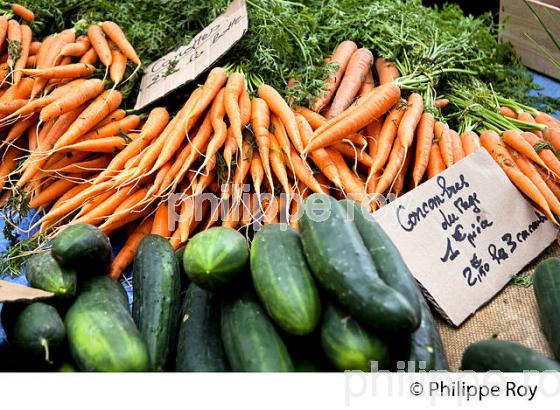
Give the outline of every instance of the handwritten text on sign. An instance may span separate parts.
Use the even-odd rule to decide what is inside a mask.
[[[248,28],[248,18],[245,0],[234,0],[223,14],[218,17],[209,25],[194,37],[188,45],[183,46],[159,59],[147,67],[141,82],[139,94],[136,102],[135,109],[140,109],[187,83],[193,80],[221,57],[241,38]]]
[[[399,249],[414,276],[428,292],[444,315],[454,324],[458,325],[496,294],[508,281],[552,242],[557,234],[556,228],[520,194],[485,150],[481,150],[373,214]]]

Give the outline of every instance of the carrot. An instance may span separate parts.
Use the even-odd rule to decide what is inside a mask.
[[[121,120],[127,116],[127,111],[123,109],[119,108],[114,111],[107,116],[101,121],[99,122],[97,130],[98,129],[104,126]]]
[[[284,153],[290,152],[292,145],[289,138],[284,125],[280,119],[275,115],[271,115],[271,124],[273,129],[273,133],[276,139],[276,141]],[[302,138],[303,143],[303,138],[300,134],[300,138]],[[299,125],[298,128],[299,131]]]
[[[0,51],[2,48],[7,34],[8,24],[8,20],[6,16],[0,16]]]
[[[1,158],[0,165],[0,191],[3,189],[6,183],[9,176],[17,167],[18,162],[19,158],[22,154],[22,152],[18,146],[10,146],[3,154]]]
[[[373,160],[371,156],[365,152],[361,150],[357,150],[354,146],[345,142],[334,144],[331,147],[340,153],[345,157],[356,161],[370,168],[373,164]]]
[[[449,128],[446,124],[439,121],[435,123],[434,130],[435,137],[438,142],[439,147],[442,158],[447,168],[448,168],[454,164],[453,151],[453,145]]]
[[[422,115],[416,131],[417,135],[417,139],[415,161],[412,173],[412,179],[415,187],[419,185],[428,167],[433,138],[434,138],[434,132],[435,118],[430,112],[424,112]]]
[[[481,147],[480,142],[479,136],[473,131],[465,131],[460,136],[463,149],[465,156],[467,156],[477,151]]]
[[[80,57],[79,63],[84,63],[94,65],[99,61],[99,57],[95,49],[96,48],[90,47],[84,54],[81,58]]]
[[[95,68],[93,65],[82,63],[76,63],[74,64],[62,65],[53,67],[30,69],[22,69],[20,73],[33,77],[48,79],[74,78],[83,77],[87,77],[95,73]]]
[[[342,79],[344,73],[352,55],[357,49],[357,45],[351,41],[344,41],[338,45],[334,51],[331,57],[327,59],[327,63],[336,67],[336,70],[330,74],[328,79],[327,79],[323,88],[323,94],[314,101],[312,108],[313,111],[318,112],[322,111],[330,102]]]
[[[62,96],[43,108],[41,111],[40,121],[47,122],[83,104],[87,101],[98,96],[102,93],[104,86],[103,81],[98,79],[91,79],[79,84],[74,89],[73,87],[72,92]]]
[[[117,50],[112,50],[112,62],[110,67],[110,71],[109,71],[111,79],[115,85],[120,83],[124,77],[126,69],[127,61],[126,56]]]
[[[87,34],[90,41],[92,47],[95,51],[103,65],[107,67],[111,66],[112,60],[112,55],[110,47],[101,27],[93,24],[88,27]]]
[[[145,236],[149,234],[152,228],[152,219],[148,219],[138,224],[134,230],[128,237],[125,243],[112,262],[109,272],[109,276],[114,279],[119,279],[128,265],[130,265],[134,259],[137,250],[142,240]]]
[[[556,198],[560,200],[560,186],[557,181],[549,175],[544,172],[541,168],[537,167],[536,168],[537,171],[541,177],[545,182],[550,190],[552,191]]]
[[[365,186],[361,181],[349,168],[340,153],[328,147],[327,151],[336,165],[342,184],[345,193],[351,198],[360,203],[364,203],[366,190]]]
[[[65,193],[55,202],[51,208],[51,209],[55,209],[81,192],[89,187],[89,185],[87,184],[77,184]]]
[[[290,169],[303,184],[308,187],[314,192],[319,193],[324,193],[324,192],[320,184],[315,178],[308,164],[304,161],[293,151],[294,150],[290,151],[291,157],[291,161],[287,159],[286,164]],[[290,154],[286,154],[285,153],[286,157]],[[289,187],[287,192],[289,192]]]
[[[369,156],[372,158],[376,157],[383,122],[380,118],[367,125],[365,133],[366,132],[370,141],[368,147]],[[366,190],[368,194],[374,194],[380,174],[379,170],[374,172],[373,167],[370,167],[366,181]]]
[[[118,120],[106,122],[107,123],[87,133],[79,139],[81,141],[85,141],[117,136],[125,138],[126,134],[134,130],[139,126],[141,120],[139,115],[130,115]],[[112,118],[119,118],[117,116]]]
[[[256,98],[252,100],[252,108],[251,119],[252,127],[255,137],[264,172],[271,187],[273,186],[272,173],[270,165],[269,153],[271,146],[271,142],[269,138],[270,130],[269,132],[270,122],[270,112],[267,104],[262,98]]]
[[[522,135],[525,140],[530,143],[543,161],[546,165],[546,168],[553,172],[555,176],[556,175],[560,176],[560,161],[555,154],[551,148],[549,143],[545,141],[540,139],[534,134],[530,132],[523,132]]]
[[[53,165],[53,171],[66,174],[71,174],[94,171],[99,171],[104,169],[109,164],[111,160],[110,156],[105,155],[99,157],[78,162],[77,163],[75,158],[73,163],[65,166],[61,166],[64,164],[57,164]],[[60,168],[55,168],[58,166]]]
[[[371,72],[371,66],[373,62],[373,55],[369,49],[362,48],[355,51],[352,55],[349,61],[343,77],[337,90],[330,107],[326,115],[327,119],[333,118],[341,113],[349,107],[360,90],[368,72]]]
[[[133,193],[133,187],[128,187],[120,190],[116,190],[115,193],[87,213],[73,220],[73,223],[78,224],[91,224],[97,226],[101,224],[104,220],[113,214],[119,214],[118,208],[122,203],[126,203],[128,205],[142,196],[137,192]]]
[[[411,161],[412,155],[406,155],[403,166],[401,172],[397,176],[394,183],[392,191],[396,197],[400,197],[403,193],[404,190],[405,180],[408,170]]]
[[[501,115],[511,118],[517,118],[517,114],[514,110],[509,107],[505,106],[501,106],[498,111]]]
[[[7,63],[10,70],[13,70],[16,61],[19,57],[18,54],[22,47],[21,29],[19,24],[15,19],[10,19],[8,22],[7,37],[8,45],[8,58]],[[14,84],[16,83],[14,80]]]
[[[540,192],[545,199],[551,209],[556,215],[560,215],[560,202],[548,186],[543,178],[539,174],[535,165],[528,159],[521,154],[514,150],[510,150],[510,153],[519,169],[525,176],[529,178],[534,185]]]
[[[397,135],[398,128],[406,110],[397,104],[387,115],[382,126],[377,143],[376,154],[371,168],[373,173],[380,171],[387,161],[389,157],[393,144]]]
[[[63,150],[70,150],[86,152],[105,153],[115,153],[121,151],[127,144],[127,140],[121,136],[114,137],[108,137],[82,141],[72,144],[65,146]]]
[[[251,161],[253,154],[253,150],[251,146],[246,142],[244,142],[241,157],[238,161],[236,172],[234,176],[233,183],[232,191],[233,197],[233,202],[237,203],[241,197],[242,193],[242,186],[245,180],[250,168]]]
[[[368,69],[366,74],[365,79],[358,93],[358,97],[360,98],[366,95],[372,91],[375,87],[375,83],[373,77],[373,75],[371,69]]]
[[[434,102],[434,107],[439,109],[444,108],[449,104],[449,100],[445,98],[439,98],[441,99],[436,99]]]
[[[302,115],[311,126],[313,130],[315,130],[326,123],[328,121],[322,115],[304,107],[298,107],[295,112]]]
[[[503,141],[510,147],[522,155],[526,157],[540,166],[546,169],[548,168],[542,159],[537,153],[531,144],[521,136],[521,134],[514,130],[506,130],[502,135]]]
[[[19,57],[14,65],[14,69],[13,80],[14,84],[18,84],[21,79],[23,74],[22,69],[25,69],[29,55],[30,48],[32,40],[32,32],[30,27],[24,24],[20,25],[21,49]]]
[[[458,162],[465,157],[465,154],[463,149],[461,140],[459,134],[455,131],[451,129],[450,128],[449,133],[452,145],[453,157],[453,162],[456,163]]]
[[[126,38],[121,28],[115,23],[111,21],[106,21],[100,24],[106,35],[108,36],[124,55],[136,65],[140,65],[141,63],[140,59],[134,49],[130,43]]]
[[[417,93],[412,93],[409,97],[407,103],[407,108],[402,118],[397,132],[397,136],[400,141],[402,146],[408,150],[412,144],[415,134],[416,128],[422,116],[424,108],[423,99],[421,95]]]
[[[240,114],[238,101],[244,89],[244,78],[243,74],[237,73],[232,73],[229,78],[226,84],[224,98],[224,104],[233,134],[240,149],[242,145],[242,137],[241,114]]]
[[[33,56],[37,54],[40,48],[42,43],[39,41],[32,41],[32,43],[30,45],[29,56]]]
[[[554,148],[556,151],[560,150],[560,130],[559,128],[555,128],[547,127],[542,132],[544,139],[550,143]]]
[[[440,152],[439,145],[435,142],[433,142],[430,152],[430,156],[428,166],[428,178],[432,178],[437,175],[445,171],[446,167]]]
[[[256,155],[252,157],[250,168],[250,172],[253,184],[253,188],[257,197],[260,198],[261,192],[261,186],[263,181],[264,175],[264,171],[262,163],[260,156]]]
[[[243,91],[239,98],[239,107],[242,129],[249,123],[251,114],[251,100],[249,95],[246,89],[243,89]],[[230,128],[228,131],[228,136],[224,145],[223,156],[227,166],[229,175],[233,153],[234,153],[237,147],[237,143],[235,138],[233,135],[233,130]]]
[[[24,98],[25,99],[17,99],[0,102],[0,114],[10,114],[20,109],[28,103],[28,100]]]
[[[56,150],[71,144],[76,141],[87,132],[96,126],[100,120],[113,111],[119,106],[122,100],[122,96],[120,92],[116,90],[107,90],[98,97],[82,112],[80,116],[56,142],[54,148]]]
[[[393,82],[396,79],[400,77],[400,73],[393,63],[379,56],[375,61],[375,65],[379,80],[381,85]]]
[[[150,214],[153,210],[149,207],[146,207],[142,204],[141,208],[124,214],[124,216],[115,221],[110,221],[109,219],[101,225],[99,227],[100,231],[104,233],[108,236],[110,236],[117,231],[128,224],[143,218]]]
[[[404,148],[398,138],[394,144],[390,154],[389,159],[383,173],[379,179],[376,189],[375,193],[382,193],[386,191],[393,184],[395,180],[402,171],[406,155],[407,155],[405,146]]]
[[[319,149],[310,153],[311,159],[324,175],[338,187],[342,186],[339,173],[335,164],[332,160],[328,152],[324,149]],[[313,135],[313,131],[310,125],[302,114],[296,113],[295,117],[297,122],[301,138],[304,145],[308,145]]]
[[[158,235],[164,237],[168,237],[172,234],[172,230],[170,226],[169,211],[167,204],[163,202],[158,205],[154,216],[153,225],[151,230],[151,234]]]
[[[302,153],[305,154],[318,148],[322,148],[342,139],[348,135],[356,132],[363,128],[374,120],[378,118],[386,112],[400,100],[400,87],[394,83],[388,83],[375,88],[369,95],[358,101],[362,101],[353,111],[351,107],[348,111],[350,111],[346,117],[337,122],[337,117],[330,120],[326,125],[332,122],[332,126],[325,129],[322,133],[318,134],[319,129],[315,131],[314,137]]]
[[[303,150],[303,145],[299,133],[294,114],[286,102],[275,89],[263,83],[258,89],[258,96],[267,102],[267,104],[270,109],[281,121],[284,125],[291,141],[294,146],[300,154]]]
[[[272,169],[278,180],[283,189],[284,193],[289,196],[290,194],[290,187],[286,167],[284,161],[283,155],[280,147],[275,137],[271,134],[269,135],[270,143],[270,161]],[[273,185],[269,188],[273,191]]]
[[[89,38],[85,35],[81,35],[83,36],[78,37],[75,42],[65,45],[61,50],[59,56],[64,57],[68,56],[71,57],[81,57],[91,48],[91,44]]]
[[[551,221],[555,220],[553,215],[545,198],[529,178],[523,174],[515,164],[513,159],[500,139],[499,135],[493,131],[483,131],[480,136],[481,145],[487,150],[517,188],[528,197],[549,217]]]
[[[30,201],[29,206],[31,209],[36,208],[43,207],[47,206],[55,201],[66,192],[77,184],[75,181],[64,179],[60,179],[50,185],[38,195]]]
[[[14,14],[20,17],[24,20],[30,23],[34,22],[35,17],[33,12],[27,8],[17,3],[11,3],[10,7]]]
[[[16,140],[22,136],[30,127],[34,126],[37,122],[37,115],[33,115],[26,118],[15,123],[10,130],[7,135],[4,141],[6,143],[10,143]]]
[[[528,112],[524,111],[520,113],[519,113],[517,117],[518,120],[531,123],[536,123],[536,122],[535,118]],[[530,132],[532,132],[540,138],[544,138],[543,137],[542,131],[536,130],[534,130]]]
[[[537,123],[547,125],[547,126],[552,128],[556,128],[560,127],[560,121],[548,114],[540,112],[539,114],[535,116],[535,119]]]

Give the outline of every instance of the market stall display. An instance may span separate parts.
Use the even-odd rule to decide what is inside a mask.
[[[300,368],[300,359],[320,369],[368,370],[371,362],[392,370],[400,359],[425,364],[427,370],[448,368],[437,326],[419,288],[397,249],[369,213],[383,207],[387,199],[399,197],[484,148],[523,195],[556,226],[560,212],[560,121],[542,111],[553,100],[524,97],[531,84],[506,52],[501,55],[491,28],[482,26],[486,20],[464,17],[457,8],[430,9],[415,1],[388,0],[355,7],[368,12],[368,22],[336,13],[338,5],[334,0],[313,13],[307,4],[248,0],[249,31],[220,62],[196,80],[201,84],[140,112],[125,109],[142,63],[157,58],[141,41],[145,36],[122,24],[116,15],[93,8],[71,28],[53,34],[37,24],[41,37],[36,38],[33,12],[16,5],[5,22],[6,44],[0,107],[0,126],[3,130],[1,179],[3,214],[12,244],[2,261],[3,269],[18,275],[23,264],[31,286],[54,293],[55,313],[40,301],[4,314],[3,321],[10,344],[21,353],[37,358],[37,339],[45,354],[25,365],[54,369],[64,362],[73,362],[79,370],[112,371],[184,370],[287,371]],[[51,316],[52,329],[13,329],[22,314]],[[118,279],[134,264],[132,316]],[[290,340],[303,334],[313,350],[322,346],[323,357],[295,352]],[[519,348],[518,354],[537,370],[557,366]],[[16,235],[17,226],[31,209],[36,209],[25,239]],[[537,295],[541,312],[551,310],[558,297]],[[324,30],[303,21],[331,19],[337,30]],[[279,21],[268,5],[295,19],[292,29]],[[491,343],[472,347],[478,358],[500,347]],[[125,234],[124,244],[112,258],[110,238]],[[266,41],[258,32],[271,20],[278,24]],[[555,325],[545,313],[545,329],[555,347]],[[329,210],[327,220],[314,218],[317,201]],[[61,348],[60,321],[63,317],[69,349]],[[194,357],[182,337],[198,347]],[[214,6],[201,23],[216,15],[219,7]],[[181,314],[181,289],[187,291]],[[347,208],[354,208],[354,219],[348,219]],[[399,23],[410,16],[406,29]]]

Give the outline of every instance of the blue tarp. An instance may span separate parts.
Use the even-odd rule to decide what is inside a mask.
[[[551,97],[560,98],[560,82],[535,73],[534,78],[535,82],[540,85],[543,89],[542,93]],[[4,227],[4,222],[0,217],[0,253],[4,252],[9,243],[2,235],[2,231]],[[132,291],[130,278],[132,273],[129,270],[125,276],[127,280],[123,281],[123,284],[129,296],[129,302],[132,298]],[[27,285],[27,282],[24,275],[13,278],[3,278],[4,280],[8,280],[17,283]],[[33,213],[21,223],[21,227],[25,230],[30,224],[30,220],[33,220]],[[5,334],[0,323],[0,346],[6,343]],[[120,248],[122,241],[117,238],[113,244],[114,251]],[[0,303],[0,311],[2,305]]]

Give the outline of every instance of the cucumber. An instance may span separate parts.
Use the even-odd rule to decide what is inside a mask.
[[[536,371],[544,371],[549,370],[560,371],[560,364],[531,349],[514,342],[504,341],[492,339],[477,342],[470,345],[463,354],[461,365],[461,370],[470,370],[480,372],[492,371],[511,372]]]
[[[52,243],[52,255],[61,265],[75,269],[77,272],[98,275],[102,275],[108,273],[112,257],[112,252],[109,238],[97,228],[91,225],[81,224],[75,224],[68,227],[58,234]]]
[[[408,360],[408,364],[414,361],[414,371],[449,370],[447,359],[439,331],[436,324],[429,307],[423,296],[422,296],[418,290],[421,310],[421,319],[419,327],[410,336],[410,348]]]
[[[205,290],[192,283],[188,288],[184,300],[181,315],[182,320],[179,333],[176,360],[176,371],[183,372],[223,372],[229,370],[220,333],[220,302],[216,294]]]
[[[325,309],[323,320],[321,326],[321,344],[325,353],[335,368],[341,371],[352,370],[370,371],[373,361],[379,370],[385,369],[388,365],[389,351],[387,344],[377,335],[372,331],[359,324],[355,319],[340,308],[333,305],[327,305]]]
[[[55,308],[47,304],[40,302],[35,302],[24,307],[16,318],[11,329],[9,338],[10,344],[26,354],[45,363],[52,364],[57,356],[63,349],[66,338],[66,332],[64,324],[60,316]]]
[[[535,271],[533,284],[541,321],[545,335],[556,357],[560,359],[560,322],[557,317],[560,311],[560,258],[550,258],[538,264]]]
[[[145,343],[129,313],[127,300],[121,285],[116,281],[104,276],[90,278],[84,283],[82,291],[66,314],[65,321],[70,348],[73,358],[80,370],[89,371],[123,372],[130,371],[148,371],[150,367],[148,351]]]
[[[412,332],[418,327],[418,317],[408,301],[397,291],[388,286],[380,277],[374,264],[355,225],[347,220],[345,209],[334,198],[320,194],[312,194],[303,202],[303,213],[299,221],[304,251],[308,262],[319,284],[358,320],[381,331],[402,332]]]
[[[186,245],[183,257],[184,268],[191,280],[200,287],[207,290],[217,290],[233,282],[245,268],[249,254],[246,239],[240,233],[233,229],[225,227],[213,227],[194,236]]]
[[[283,224],[270,224],[262,227],[254,236],[251,247],[250,265],[254,286],[261,301],[268,313],[279,327],[291,334],[302,335],[311,333],[317,325],[320,317],[320,303],[319,294],[304,257],[299,234],[287,225]]]
[[[418,289],[416,282],[402,258],[400,253],[391,240],[377,222],[365,208],[354,201],[348,200],[343,200],[339,202],[349,214],[361,237],[376,267],[378,273],[381,278],[386,284],[400,293],[408,302],[412,308],[416,317],[417,324],[420,321],[421,311]]]
[[[50,251],[45,251],[32,256],[27,260],[26,267],[26,277],[31,287],[47,291],[52,292],[58,297],[62,299],[69,299],[75,296],[77,285],[77,275],[73,269],[60,266],[53,257]]]
[[[181,287],[182,291],[186,291],[190,283],[190,279],[186,273],[184,269],[183,258],[185,248],[184,246],[175,251],[175,253],[178,261],[180,273],[181,281]]]
[[[221,324],[222,339],[227,358],[232,370],[236,372],[285,372],[294,370],[293,364],[284,343],[276,331],[272,323],[260,306],[256,298],[252,293],[246,292],[237,299],[225,302],[222,307]]]
[[[147,235],[141,242],[136,252],[134,261],[133,290],[133,305],[132,316],[147,345],[151,364],[152,371],[162,371],[167,368],[173,355],[179,321],[180,305],[180,274],[179,265],[175,253],[168,240],[158,235]]]

